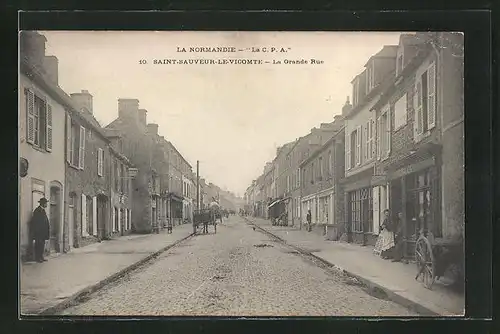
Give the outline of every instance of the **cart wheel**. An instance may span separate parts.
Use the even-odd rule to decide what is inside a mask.
[[[431,245],[429,241],[425,236],[421,236],[417,241],[415,249],[415,258],[417,266],[418,274],[416,278],[422,277],[424,286],[430,290],[435,280],[435,274],[436,270],[435,265],[435,260]]]

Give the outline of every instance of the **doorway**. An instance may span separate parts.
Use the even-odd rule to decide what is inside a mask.
[[[97,224],[96,223],[97,229],[97,235],[100,241],[101,240],[105,240],[107,237],[108,232],[107,223],[107,209],[106,211],[107,205],[107,200],[105,196],[98,195],[96,200],[97,204],[96,210]]]
[[[60,238],[61,216],[61,188],[53,184],[50,189],[50,212],[49,216],[50,232],[50,243],[49,241],[50,252],[60,252]]]

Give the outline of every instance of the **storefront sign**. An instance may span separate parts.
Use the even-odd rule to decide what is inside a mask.
[[[413,164],[406,166],[396,171],[391,175],[391,179],[396,179],[409,174],[414,173],[433,166],[435,165],[435,159],[433,156],[432,158]]]

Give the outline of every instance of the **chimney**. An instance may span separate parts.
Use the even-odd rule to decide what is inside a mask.
[[[79,109],[84,108],[90,112],[92,115],[93,113],[93,97],[87,90],[83,90],[79,93],[73,93],[72,92],[71,97],[75,103],[78,107]]]
[[[154,135],[158,135],[158,124],[153,123],[149,123],[148,125],[147,123],[147,129],[149,134]]]
[[[39,71],[44,72],[45,45],[47,41],[46,37],[42,35],[35,31],[22,31],[20,34],[20,53],[21,57],[26,59],[30,64],[32,66]]]
[[[44,69],[49,80],[56,85],[58,85],[58,60],[56,56],[45,56],[44,59]]]
[[[119,118],[130,119],[136,120],[137,118],[139,106],[139,100],[137,99],[122,98],[118,99],[118,106]]]
[[[145,109],[138,109],[138,120],[142,125],[146,126],[146,120],[147,110]]]
[[[347,96],[347,99],[343,107],[342,108],[342,116],[344,117],[351,111],[352,107],[352,106],[349,101],[349,96]]]

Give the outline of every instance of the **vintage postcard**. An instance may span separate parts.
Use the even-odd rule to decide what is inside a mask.
[[[457,32],[325,32],[167,31],[22,31],[19,35],[19,211],[20,315],[150,316],[375,316],[464,316],[464,34]]]

